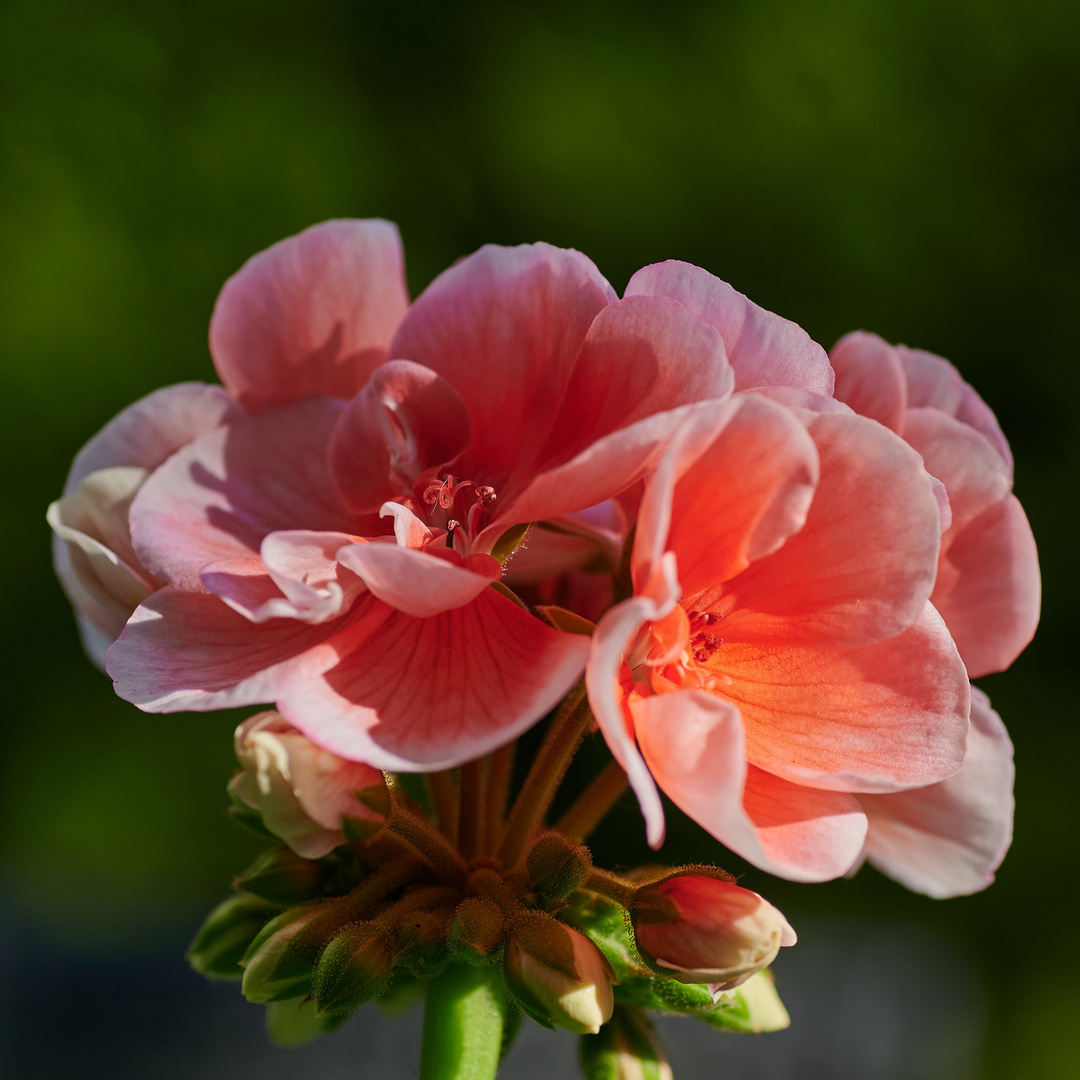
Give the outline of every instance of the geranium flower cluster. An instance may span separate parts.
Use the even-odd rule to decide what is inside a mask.
[[[440,774],[497,753],[573,694],[584,674],[586,705],[638,799],[651,845],[664,841],[662,793],[729,848],[763,870],[798,881],[827,881],[868,860],[909,887],[939,897],[974,891],[989,883],[1011,837],[1012,748],[999,718],[969,679],[1007,667],[1032,637],[1039,614],[1039,575],[1032,533],[1012,490],[1012,456],[991,411],[945,360],[856,332],[826,352],[795,324],[764,310],[706,271],[674,260],[640,269],[620,297],[585,255],[548,246],[486,247],[455,264],[409,303],[397,230],[383,221],[328,221],[254,256],[223,286],[210,323],[210,349],[222,386],[188,383],[155,392],[114,418],[77,456],[62,498],[50,508],[58,572],[75,606],[86,646],[124,698],[150,713],[273,704],[277,712],[238,731],[239,756],[254,772],[236,789],[249,808],[279,789],[293,794],[276,834],[313,859],[348,841],[348,821],[366,820],[354,792],[381,784],[381,772]],[[667,969],[728,970],[728,962],[693,963],[683,952]],[[377,937],[362,942],[367,954],[391,947]],[[305,774],[302,786],[289,781],[285,761]],[[711,884],[671,895],[710,896]]]

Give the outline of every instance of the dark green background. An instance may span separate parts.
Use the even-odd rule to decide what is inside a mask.
[[[1077,348],[1080,8],[1066,0],[858,0],[682,3],[554,2],[538,5],[241,0],[176,4],[25,0],[0,6],[0,360],[5,699],[0,751],[0,878],[7,917],[72,955],[131,950],[190,927],[247,856],[246,842],[222,818],[234,716],[147,717],[112,696],[110,685],[81,655],[67,604],[51,575],[44,507],[59,491],[72,454],[113,413],[156,386],[213,375],[204,337],[218,287],[254,251],[331,216],[386,216],[401,225],[414,295],[444,266],[483,243],[544,240],[585,250],[619,289],[637,266],[673,256],[698,263],[807,329],[825,345],[858,326],[949,356],[995,409],[1017,455],[1017,487],[1040,545],[1047,599],[1039,638],[1010,673],[983,681],[1014,735],[1019,768],[1016,843],[993,888],[980,896],[940,903],[914,896],[867,870],[850,882],[803,888],[748,875],[793,918],[822,911],[933,924],[973,960],[991,994],[985,1077],[1060,1078],[1080,1069],[1080,935],[1077,930],[1080,741],[1074,699],[1076,606]]]

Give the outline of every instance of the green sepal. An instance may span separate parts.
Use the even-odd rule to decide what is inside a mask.
[[[286,1048],[295,1048],[332,1031],[344,1021],[344,1016],[320,1016],[317,1012],[313,1001],[308,997],[269,1003],[266,1007],[266,1028],[269,1039],[275,1045]]]
[[[279,840],[276,836],[267,829],[259,812],[240,802],[235,802],[225,811],[231,820],[245,830],[264,839]]]
[[[235,895],[228,898],[211,911],[197,933],[187,953],[187,959],[194,970],[207,977],[240,981],[243,975],[241,962],[251,944],[266,924],[280,912],[281,908],[256,897],[245,895]]]
[[[736,1033],[760,1033],[783,1030],[790,1026],[790,1018],[776,990],[772,973],[767,968],[757,973],[739,987],[725,993],[714,1008],[698,1014],[699,1018],[712,1026]]]
[[[530,527],[530,523],[523,523],[511,527],[502,533],[492,548],[491,554],[501,565],[505,562],[524,538]]]
[[[287,846],[282,845],[261,852],[249,867],[235,879],[233,887],[283,907],[318,898],[322,893],[323,887],[336,868],[332,861],[307,859],[299,855]]]
[[[361,1005],[379,996],[388,988],[391,975],[391,952],[389,935],[377,922],[362,922],[345,928],[330,941],[320,955],[312,980],[312,993],[319,1014],[343,1016],[350,1014]]]

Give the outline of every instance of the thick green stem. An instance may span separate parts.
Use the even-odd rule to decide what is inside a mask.
[[[497,1073],[508,1006],[498,970],[494,968],[453,965],[429,983],[427,992],[419,1080],[494,1080]]]
[[[616,761],[612,761],[602,770],[555,824],[554,828],[565,835],[582,840],[588,837],[603,818],[613,807],[629,786],[626,774]]]
[[[505,870],[513,870],[522,862],[532,835],[542,822],[556,790],[591,721],[591,716],[583,682],[577,685],[566,698],[553,720],[512,808],[498,853],[499,861]]]

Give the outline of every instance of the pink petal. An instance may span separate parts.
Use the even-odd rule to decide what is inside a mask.
[[[132,505],[130,517],[133,543],[143,567],[181,589],[201,589],[198,573],[207,563],[255,554],[268,532],[298,529],[372,535],[385,531],[378,519],[360,519],[345,509],[331,481],[326,464],[326,447],[342,405],[330,398],[314,398],[239,420],[201,436],[171,458],[148,479]]]
[[[389,357],[388,347],[408,305],[401,247],[396,227],[382,220],[329,220],[278,243],[249,259],[225,284],[218,297],[210,324],[210,349],[223,384],[249,409],[257,410],[314,395],[352,398],[375,368]]]
[[[906,376],[909,409],[927,407],[938,409],[979,431],[1002,457],[1011,479],[1013,467],[1013,460],[1009,446],[992,411],[949,361],[930,353],[901,346],[896,346]]]
[[[135,466],[151,471],[159,466],[172,454],[198,436],[241,414],[235,403],[221,387],[190,382],[159,389],[129,406],[111,420],[85,444],[75,457],[64,487],[65,495],[74,490],[82,479],[92,472],[116,466]]]
[[[928,603],[922,615],[904,634],[873,645],[847,650],[796,647],[722,644],[708,663],[717,680],[716,692],[738,705],[746,728],[747,758],[759,767],[798,784],[840,791],[886,792],[935,782],[954,773],[962,764],[968,720],[969,686],[963,665],[941,616]]]
[[[208,564],[199,574],[206,588],[253,622],[260,623],[275,618],[291,618],[314,624],[328,621],[341,615],[364,589],[363,582],[336,561],[336,552],[345,545],[355,542],[350,535],[333,532],[321,533],[299,530],[271,533],[263,540],[260,557],[253,556]]]
[[[911,889],[939,898],[969,894],[989,886],[1011,842],[1013,811],[1013,776],[1012,747],[1002,722],[980,690],[972,688],[971,726],[962,770],[936,785],[888,795],[859,795],[871,823],[865,849],[871,864]]]
[[[954,638],[972,678],[1008,668],[1034,636],[1040,615],[1041,585],[1037,551],[1028,521],[1016,496],[1009,496],[946,538],[933,597]]]
[[[809,428],[820,456],[820,477],[804,527],[773,554],[760,559],[724,587],[723,596],[712,609],[725,617],[719,633],[725,641],[854,646],[881,640],[899,633],[917,618],[933,589],[940,537],[940,515],[932,484],[918,455],[897,436],[873,421],[854,415],[824,414],[812,418]]]
[[[472,555],[463,560],[452,551],[448,551],[446,559],[427,552],[385,543],[365,543],[346,546],[337,552],[339,562],[361,578],[373,595],[403,613],[422,619],[467,605],[482,593],[490,583],[501,578],[503,569],[496,560],[486,555]]]
[[[107,655],[107,667],[119,696],[148,712],[203,711],[269,702],[276,698],[283,677],[293,672],[309,677],[334,665],[339,657],[331,639],[341,626],[337,623],[312,626],[293,620],[275,620],[258,626],[207,593],[187,593],[168,586],[153,594],[137,609]]]
[[[875,334],[857,331],[846,335],[835,344],[829,355],[835,375],[835,397],[849,405],[859,414],[876,420],[898,433],[903,433],[905,412],[907,407],[907,384],[903,366],[897,350]]]
[[[632,710],[638,744],[659,787],[686,813],[727,846],[762,869],[797,881],[821,881],[841,876],[861,853],[867,822],[856,799],[849,794],[801,787],[747,766],[739,710],[721,698],[701,690],[685,690],[636,700]]]
[[[764,399],[742,398],[736,411],[711,445],[681,477],[674,489],[667,548],[676,553],[683,596],[690,596],[736,576],[753,562],[777,550],[804,525],[818,479],[818,452],[804,425],[787,410]]]
[[[316,743],[343,757],[367,762],[379,768],[427,771],[449,768],[476,758],[514,739],[548,712],[566,694],[582,672],[589,643],[584,636],[557,632],[490,588],[485,590],[470,604],[426,619],[416,619],[373,600],[350,629],[349,651],[338,666],[316,678],[303,671],[277,699],[280,711]]]
[[[511,248],[487,246],[445,271],[415,300],[394,341],[391,355],[424,365],[444,377],[461,395],[472,421],[472,441],[456,471],[473,482],[493,486],[504,502],[522,482],[515,478],[524,454],[544,441],[561,400],[580,347],[596,314],[617,296],[589,259],[577,252],[540,244]]]
[[[603,436],[653,414],[705,399],[726,397],[732,392],[734,380],[719,332],[668,298],[642,296],[612,303],[597,314],[582,345],[546,443],[535,459],[540,470],[565,462]]]
[[[826,353],[799,326],[760,307],[726,283],[694,265],[673,260],[641,268],[630,280],[624,295],[668,296],[719,330],[723,338],[728,360],[734,370],[736,388],[741,389],[775,385],[787,386],[827,395],[833,394],[833,376]]]
[[[391,361],[378,368],[358,395],[343,409],[329,445],[329,467],[336,486],[346,504],[357,513],[376,513],[383,503],[402,495],[412,495],[413,485],[422,472],[450,463],[468,444],[470,436],[469,414],[459,394],[435,372],[408,361]]]

